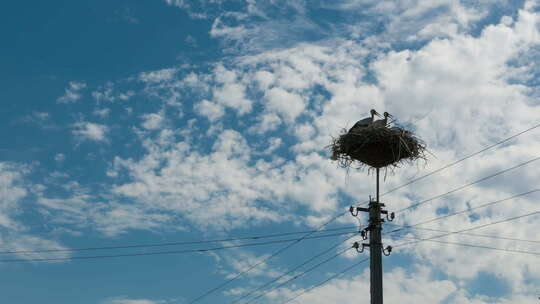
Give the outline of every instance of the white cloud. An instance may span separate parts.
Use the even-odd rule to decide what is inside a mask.
[[[144,114],[140,117],[143,119],[142,127],[148,130],[156,130],[162,128],[164,123],[164,113],[160,112],[161,113],[154,113]]]
[[[132,182],[117,186],[114,190],[118,194],[135,200],[141,208],[156,208],[178,212],[200,226],[217,225],[228,227],[242,223],[248,218],[264,221],[275,221],[280,220],[274,211],[256,208],[251,203],[254,199],[267,196],[268,190],[259,189],[260,185],[253,178],[262,179],[256,175],[259,169],[244,170],[250,158],[250,149],[245,140],[239,133],[229,130],[224,130],[219,136],[219,140],[214,144],[212,153],[208,155],[201,155],[189,149],[189,144],[185,142],[172,143],[170,147],[148,142],[146,148],[152,152],[139,161],[117,159],[115,163],[118,167],[126,170],[134,177]],[[210,200],[215,208],[208,209],[200,207],[206,205]],[[166,166],[159,166],[165,160]]]
[[[117,297],[119,298],[114,298],[108,299],[102,302],[102,304],[164,304],[168,301],[160,300],[140,299],[136,299],[124,297]]]
[[[257,124],[251,127],[250,127],[249,131],[252,133],[259,134],[263,134],[269,131],[272,131],[277,129],[281,123],[282,121],[278,115],[274,113],[266,113],[259,116]]]
[[[55,161],[59,162],[63,162],[65,159],[65,154],[61,153],[57,153],[54,158]]]
[[[384,273],[384,301],[391,303],[437,303],[480,304],[495,303],[499,304],[506,303],[535,303],[537,299],[536,293],[514,294],[507,298],[492,298],[482,295],[473,295],[466,289],[467,285],[457,281],[437,279],[434,274],[427,267],[415,265],[406,269],[396,268]],[[311,303],[315,304],[330,303],[357,304],[370,303],[369,271],[365,268],[359,276],[353,273],[359,271],[360,266],[351,270],[345,278],[338,278],[320,287],[309,291],[296,299],[293,303]],[[303,290],[295,290],[291,288],[283,288],[268,294],[267,299],[273,302],[280,301],[293,297]]]
[[[20,251],[42,249],[65,249],[66,247],[60,245],[58,242],[40,237],[31,235],[27,231],[28,227],[20,220],[19,216],[28,208],[24,202],[36,189],[40,189],[44,186],[34,184],[29,181],[28,176],[31,172],[31,167],[20,164],[0,162],[0,228],[2,228],[2,233],[0,237],[0,245],[3,250],[8,251]],[[44,257],[44,254],[38,254],[31,256],[23,254],[16,254],[17,258],[26,259]],[[59,253],[58,257],[67,257],[70,253]]]
[[[57,99],[58,104],[59,103],[72,103],[78,101],[82,96],[80,92],[82,90],[87,87],[86,83],[84,82],[74,81],[70,81],[68,86],[65,90],[65,94]]]
[[[390,12],[385,33],[370,40],[333,39],[258,53],[217,64],[207,73],[181,75],[177,69],[141,73],[139,79],[145,82],[145,92],[157,97],[165,103],[176,104],[181,100],[196,101],[193,111],[210,119],[210,128],[220,128],[220,132],[201,133],[201,124],[209,121],[192,118],[179,133],[162,124],[170,113],[137,113],[146,129],[163,129],[158,132],[140,132],[139,138],[145,152],[138,159],[120,155],[110,163],[110,176],[114,186],[106,199],[96,198],[76,187],[69,198],[41,197],[38,201],[45,211],[64,215],[58,219],[67,225],[93,227],[107,235],[116,235],[133,229],[160,230],[180,218],[186,223],[208,232],[288,221],[316,226],[325,221],[348,198],[353,202],[373,192],[373,176],[352,170],[348,174],[329,161],[324,148],[342,127],[351,125],[371,108],[390,112],[404,121],[409,121],[437,158],[431,158],[426,167],[399,169],[383,182],[383,191],[401,184],[411,176],[422,174],[534,124],[540,111],[529,95],[535,88],[511,78],[519,72],[522,80],[532,75],[527,64],[518,71],[507,63],[539,44],[538,13],[522,10],[514,17],[502,18],[501,23],[487,26],[474,36],[466,30],[484,15],[481,8],[470,8],[457,1],[430,2],[412,1],[418,6],[408,7],[405,0],[392,3],[357,1],[348,8],[372,4],[371,11]],[[502,256],[488,251],[424,245],[394,251],[424,265],[408,272],[393,268],[387,275],[388,301],[424,303],[523,303],[540,278],[538,263],[529,256]],[[383,197],[388,209],[394,210],[531,158],[540,150],[538,133],[531,132],[498,150],[489,151],[456,167]],[[431,218],[447,209],[452,211],[533,188],[540,174],[532,165],[428,204],[417,210],[398,214],[397,223],[414,223],[419,219]],[[452,230],[535,210],[535,195],[514,201],[505,208],[488,208],[476,214],[477,218],[457,217],[431,226],[439,229]],[[297,300],[312,303],[351,303],[360,299],[349,297],[360,289],[368,293],[366,278],[355,276],[353,281],[340,280]],[[470,295],[467,286],[481,272],[495,276],[511,288],[512,295],[497,300]],[[510,235],[533,239],[540,226],[532,220],[527,224],[503,225],[487,229],[486,233]],[[108,127],[96,124],[78,123],[73,133],[85,139],[106,140]],[[220,19],[219,33],[230,38],[243,29],[239,14],[237,20]],[[425,41],[412,48],[390,49],[391,44],[380,47],[387,37],[391,41]],[[533,250],[527,245],[474,240],[475,244]],[[240,259],[226,259],[235,270],[244,267],[252,255],[242,255]],[[237,130],[222,120],[226,108],[238,123]],[[271,295],[271,300],[285,296],[289,291]],[[433,12],[425,22],[419,18]],[[424,284],[427,288],[415,289],[416,284]],[[284,121],[289,128],[278,129]],[[180,0],[168,4],[185,5]],[[507,267],[492,268],[504,262]],[[462,241],[455,236],[447,240]]]
[[[34,112],[33,115],[34,116],[40,120],[46,120],[50,118],[50,114],[46,112]]]
[[[114,92],[114,88],[113,84],[109,82],[104,87],[100,87],[99,90],[93,91],[91,94],[98,103],[105,101],[108,102],[113,102],[115,99]]]
[[[214,6],[220,6],[225,0],[209,0],[211,1],[203,0],[188,0],[190,1],[182,0],[164,0],[169,5],[177,7],[186,11],[189,16],[194,19],[203,19],[210,18],[213,14],[214,10]]]
[[[143,72],[139,74],[139,80],[143,82],[154,83],[160,82],[164,82],[170,80],[172,80],[174,75],[178,70],[174,68],[167,68],[169,69],[156,70],[158,71]]]
[[[245,1],[241,7],[234,10],[225,11],[215,15],[210,33],[212,37],[220,39],[225,49],[225,52],[234,53],[242,52],[249,53],[259,52],[274,48],[287,48],[304,39],[306,33],[316,36],[323,36],[328,34],[325,28],[320,26],[306,15],[306,2],[295,0],[279,1]],[[289,15],[294,13],[294,19]]]
[[[433,168],[456,156],[461,149],[473,150],[493,141],[493,134],[505,129],[505,135],[522,128],[528,124],[512,122],[501,126],[497,115],[501,115],[501,108],[490,106],[498,103],[518,117],[532,121],[534,110],[525,114],[527,96],[523,86],[505,83],[506,62],[518,52],[535,43],[534,14],[522,12],[512,27],[501,25],[487,27],[479,38],[459,34],[452,38],[435,40],[416,51],[389,52],[378,56],[369,67],[363,67],[362,60],[370,51],[360,44],[349,41],[341,41],[320,45],[304,44],[289,50],[273,51],[245,57],[231,65],[218,65],[209,77],[197,76],[197,81],[189,83],[201,88],[213,87],[214,94],[224,91],[227,86],[237,86],[236,98],[228,98],[229,103],[246,97],[247,91],[260,90],[255,93],[266,96],[265,111],[259,113],[247,130],[260,135],[277,129],[283,118],[292,126],[286,132],[300,141],[291,150],[296,158],[290,162],[283,161],[265,162],[257,159],[251,150],[255,146],[246,139],[231,131],[224,131],[210,153],[202,154],[187,140],[173,140],[164,145],[155,140],[145,142],[148,154],[140,160],[119,159],[115,162],[118,168],[124,168],[134,180],[116,188],[117,193],[136,198],[142,206],[148,201],[160,201],[164,209],[181,211],[199,226],[213,214],[203,216],[192,210],[214,193],[225,193],[215,201],[230,202],[232,196],[228,191],[236,189],[237,204],[229,207],[232,219],[223,225],[240,225],[251,210],[250,199],[275,200],[291,199],[299,204],[309,204],[312,213],[309,221],[314,225],[322,218],[315,216],[336,205],[338,193],[354,196],[369,188],[371,179],[356,175],[346,182],[345,175],[319,154],[329,142],[331,135],[336,135],[345,124],[351,125],[369,109],[387,110],[399,117],[414,118],[423,115],[434,107],[439,110],[419,123],[420,133],[440,159],[433,161],[428,168]],[[200,114],[217,119],[222,113],[215,105],[227,104],[222,100],[215,104],[204,99],[193,107]],[[464,124],[453,126],[452,115],[465,115],[467,120],[482,119],[477,131]],[[378,81],[377,85],[365,83],[363,79],[367,69],[371,69]],[[323,101],[312,92],[314,87],[322,87],[330,97]],[[417,190],[432,193],[444,190],[442,185],[429,188],[426,184]],[[199,189],[188,195],[173,185],[189,184],[190,188]],[[500,41],[508,41],[504,52],[490,52]],[[388,188],[406,179],[402,176],[388,180]],[[307,121],[296,124],[293,120],[304,113]],[[229,107],[238,109],[239,116],[244,113],[241,106],[230,103]],[[352,189],[347,183],[364,184],[364,188]],[[173,155],[179,159],[190,160],[181,165],[172,160]],[[483,167],[487,162],[469,169],[471,173]],[[271,215],[272,220],[283,220],[278,216]],[[174,201],[186,201],[182,207]],[[486,140],[473,142],[474,138],[484,138]],[[423,110],[416,112],[409,112],[411,108]],[[228,172],[220,171],[224,167],[229,167]],[[461,133],[449,132],[461,128]],[[253,167],[249,162],[254,162],[260,167]],[[474,105],[466,100],[476,100]],[[451,181],[459,177],[447,177]],[[515,104],[507,103],[510,98]],[[530,157],[530,153],[520,157]]]
[[[195,103],[194,109],[198,114],[207,117],[210,121],[215,122],[221,118],[225,113],[224,107],[219,104],[206,100],[201,100],[201,101],[196,104]]]
[[[269,142],[269,144],[264,153],[268,154],[272,153],[281,146],[283,142],[281,138],[273,137],[268,140]]]
[[[246,98],[245,93],[245,87],[243,84],[231,82],[227,82],[221,87],[215,88],[213,94],[214,99],[219,103],[231,108],[237,110],[239,114],[246,114],[250,112],[252,108],[252,102]]]
[[[284,118],[290,123],[294,122],[294,120],[304,112],[305,107],[305,103],[302,98],[302,97],[294,93],[288,92],[280,88],[272,88],[266,92],[266,96],[265,97],[267,102],[266,105],[269,111],[273,111],[277,113]]]
[[[122,204],[115,201],[107,200],[102,201],[99,197],[92,195],[88,189],[75,182],[66,187],[72,195],[65,197],[49,197],[42,191],[38,191],[37,195],[38,197],[37,202],[45,220],[50,223],[54,223],[67,229],[68,231],[74,228],[77,230],[85,228],[92,228],[102,233],[107,236],[115,236],[126,233],[130,230],[147,230],[152,231],[163,230],[163,225],[174,218],[169,215],[157,213],[149,208],[140,208],[140,206],[128,204]],[[177,229],[182,229],[181,225],[174,228]]]
[[[265,90],[269,88],[275,81],[275,75],[267,71],[257,71],[254,76],[254,77],[258,84],[261,90]]]
[[[348,31],[354,38],[365,39],[373,45],[386,45],[394,43],[426,41],[432,39],[452,37],[456,35],[467,33],[477,24],[484,20],[492,10],[497,9],[497,5],[505,5],[500,1],[460,1],[446,0],[440,1],[418,0],[403,0],[388,2],[352,0],[344,1],[335,8],[339,10],[352,13],[357,12],[370,15],[369,21],[358,18],[359,22],[348,25]],[[372,34],[382,23],[386,29],[381,33]]]
[[[108,141],[106,136],[109,130],[107,126],[99,124],[88,122],[80,122],[73,124],[73,128],[72,133],[81,141],[85,140],[100,141]]]
[[[103,119],[108,117],[111,111],[109,108],[105,108],[101,109],[95,109],[93,112],[93,114]]]
[[[129,90],[124,93],[120,93],[118,96],[119,99],[123,101],[125,101],[132,97],[134,94],[134,92],[130,90]]]
[[[20,200],[27,195],[28,191],[22,184],[23,180],[23,173],[28,170],[24,167],[9,163],[0,162],[0,197],[3,197],[0,201],[0,226],[12,229],[16,229],[18,225],[12,218],[14,212],[18,209],[17,206]]]

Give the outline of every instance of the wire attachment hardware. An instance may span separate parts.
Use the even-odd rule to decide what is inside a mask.
[[[388,245],[387,247],[382,250],[382,253],[386,256],[390,256],[392,251],[392,246]]]
[[[355,242],[352,247],[355,248],[358,253],[363,253],[365,248],[365,247],[369,247],[369,244],[362,243],[361,250],[360,248],[360,244],[357,242]]]
[[[389,215],[387,212],[386,217],[387,221],[391,221],[390,222],[394,220],[395,218],[395,213],[393,212],[392,211]]]
[[[353,217],[357,217],[359,212],[359,209],[354,207],[355,206],[350,206],[349,211]],[[356,210],[356,213],[353,212]]]
[[[368,239],[368,235],[367,234],[366,229],[364,229],[360,231],[360,234],[363,240],[367,240]]]

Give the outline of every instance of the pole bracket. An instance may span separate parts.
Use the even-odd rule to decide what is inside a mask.
[[[390,256],[392,251],[392,246],[388,245],[387,247],[382,250],[382,253],[386,256]]]
[[[352,247],[355,248],[358,253],[363,253],[365,249],[365,247],[370,247],[370,245],[365,243],[362,243],[360,247],[360,243],[356,242],[355,242]]]

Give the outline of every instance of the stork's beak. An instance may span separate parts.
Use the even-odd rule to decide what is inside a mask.
[[[393,117],[391,118],[395,117],[389,113],[388,114],[387,113],[388,117]]]
[[[380,117],[382,116],[376,111],[374,111],[375,115],[379,116]]]

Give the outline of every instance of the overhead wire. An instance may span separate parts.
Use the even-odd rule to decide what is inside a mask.
[[[338,257],[348,251],[352,249],[354,247],[350,247],[350,248],[345,249],[328,258],[317,264],[311,267],[299,274],[294,276],[291,278],[270,289],[265,291],[256,297],[244,303],[244,304],[248,304],[279,288],[280,288],[293,281],[299,278],[312,271],[321,266]]]
[[[398,190],[411,184],[433,175],[468,159],[513,139],[536,128],[540,127],[540,123],[529,128],[504,139],[473,153],[459,159],[453,162],[417,178],[411,180],[397,187],[391,189],[381,194],[380,196],[383,196]],[[430,199],[433,200],[460,190],[485,180],[491,178],[527,164],[539,159],[540,157],[502,171],[501,171],[491,176],[486,177],[482,179],[461,187],[453,190],[442,195],[440,195]],[[531,191],[505,199],[506,200],[538,191],[540,191],[540,189]],[[412,208],[420,204],[416,204],[408,207],[404,209],[397,211],[400,212]],[[490,203],[491,204],[495,204],[504,200],[499,201]],[[362,203],[362,206],[370,202],[368,201]],[[283,303],[287,303],[291,301],[297,297],[292,299]],[[421,203],[427,203],[427,200]],[[465,211],[462,212],[471,211],[469,210]]]
[[[370,258],[365,258],[360,261],[349,266],[325,280],[309,288],[305,289],[301,292],[292,298],[288,299],[280,304],[286,304],[313,290],[322,286],[326,284],[332,280],[343,275],[344,274],[349,271],[363,263],[367,262]]]
[[[520,136],[521,135],[540,127],[540,123],[527,129],[510,136],[504,139],[486,147],[480,150],[468,155],[461,158],[442,167],[428,173],[417,178],[412,179],[405,183],[401,185],[391,189],[381,194],[380,193],[380,197],[387,195],[411,184],[433,175],[455,165],[484,152],[509,141]],[[365,201],[361,203],[360,202],[360,206],[367,205],[370,201]]]
[[[424,200],[418,202],[410,205],[404,208],[395,211],[396,214],[419,206],[427,203],[436,199],[456,192],[481,182],[497,176],[515,169],[519,168],[536,161],[540,160],[540,156],[514,166],[497,172],[484,177],[451,190],[446,192]]]
[[[137,256],[167,255],[170,254],[199,253],[228,249],[258,246],[290,242],[298,242],[299,240],[312,239],[317,239],[348,234],[354,234],[358,232],[349,232],[321,235],[309,237],[290,239],[286,239],[262,242],[223,246],[207,248],[166,251],[151,252],[133,253],[119,254],[103,255],[85,256],[63,257],[46,258],[14,259],[4,259],[0,260],[0,263],[19,262],[44,262],[53,261],[76,260],[98,259],[107,258],[132,257]]]
[[[528,254],[531,255],[540,256],[540,252],[536,252],[525,250],[511,249],[495,247],[475,244],[472,244],[456,242],[436,240],[423,239],[418,237],[401,237],[399,238],[408,239],[422,240],[424,241],[443,244],[453,245],[467,247],[484,249],[488,249],[498,251],[512,253]]]
[[[493,144],[473,153],[459,159],[442,167],[437,169],[417,178],[415,178],[401,185],[383,193],[379,196],[383,196],[398,190],[411,184],[440,172],[457,164],[477,155],[513,139],[536,128],[540,127],[540,123],[529,128]],[[283,304],[288,303],[309,291],[319,287],[325,284],[329,281],[341,275],[356,266],[368,260],[369,259],[365,259],[345,269],[341,272],[333,276],[319,284],[305,290],[296,296],[282,303]],[[477,181],[465,186],[470,186],[490,178],[537,160],[538,158],[505,170],[494,175]],[[490,203],[490,205],[520,196],[540,191],[540,189],[531,191],[502,200]],[[447,195],[465,188],[463,185],[462,188],[452,190],[452,191],[443,195]],[[417,204],[398,211],[402,211],[419,205]],[[431,200],[444,196],[442,195],[429,199]],[[363,205],[370,202],[366,201],[360,204]],[[471,209],[462,212],[472,211]],[[478,227],[475,229],[479,229],[484,227]],[[486,203],[483,207],[488,206]],[[475,208],[481,208],[479,206]],[[423,224],[420,223],[416,225]]]
[[[505,219],[489,223],[475,226],[464,229],[453,231],[439,235],[421,239],[416,241],[407,242],[403,243],[393,246],[394,248],[399,247],[415,244],[421,242],[440,238],[448,236],[454,234],[458,234],[464,232],[466,232],[483,228],[490,226],[508,222],[519,219],[539,214],[540,210],[532,212],[525,214]]]
[[[192,304],[197,302],[218,290],[231,283],[260,265],[268,261],[287,250],[296,244],[300,242],[315,232],[309,232],[299,239],[287,245],[276,251],[267,257],[260,260],[256,263],[246,269],[239,272],[234,276],[215,287],[207,291],[201,295],[189,302],[189,304]],[[348,213],[348,210],[335,216],[318,227],[315,231],[320,230],[332,222],[336,220],[340,217]]]
[[[478,151],[463,157],[455,161],[433,171],[429,173],[419,177],[411,180],[382,194],[380,196],[396,191],[413,183],[423,179],[446,169],[455,165],[468,159],[484,152],[497,146],[507,142],[523,134],[533,130],[540,127],[540,123],[529,128],[488,146]]]
[[[254,293],[261,290],[274,283],[280,280],[287,275],[295,271],[308,264],[312,261],[338,247],[355,236],[356,235],[351,235],[353,236],[348,237],[342,241],[339,242],[324,250],[313,256],[307,260],[291,269],[283,273],[279,276],[256,288],[252,290],[240,297],[234,300],[232,303],[233,304],[237,303],[253,294]],[[248,303],[250,302],[245,302]]]
[[[513,195],[505,198],[490,202],[466,209],[439,216],[434,218],[409,225],[404,225],[400,228],[384,233],[385,235],[401,231],[401,230],[413,228],[418,226],[437,221],[447,218],[465,213],[469,213],[473,211],[495,205],[516,198],[524,196],[538,192],[540,192],[540,188],[539,188]]]
[[[112,246],[91,247],[79,248],[49,249],[29,250],[7,251],[0,251],[0,254],[18,254],[41,253],[66,252],[88,251],[103,250],[128,249],[143,248],[160,247],[186,245],[192,245],[212,243],[235,241],[264,239],[292,235],[303,234],[312,232],[319,233],[352,229],[357,228],[354,226],[350,226],[346,227],[342,227],[320,230],[314,230],[271,234],[241,237],[235,237],[220,239],[209,240],[193,241],[169,242],[163,243],[143,244]]]
[[[454,245],[475,248],[494,250],[503,252],[514,253],[528,254],[538,256],[540,255],[540,252],[535,252],[523,250],[518,250],[501,248],[481,245],[452,242],[443,241],[432,238],[419,238],[413,237],[418,241],[412,242],[404,243],[394,246],[394,248],[397,247],[409,245],[415,243],[427,241],[437,243]],[[311,291],[324,285],[330,281],[340,276],[349,271],[355,267],[369,260],[369,258],[366,258],[346,268],[320,283],[302,291],[302,292],[291,298],[281,303],[282,304],[286,304],[291,302],[301,296]],[[488,226],[510,221],[525,217],[534,215],[540,213],[540,211],[536,211],[531,213],[522,215],[491,223],[477,226],[470,228],[452,232],[453,233],[459,233],[465,231],[469,231],[478,229],[483,228]],[[437,236],[437,238],[444,237],[442,236]],[[403,238],[409,238],[407,237],[400,237]]]
[[[482,234],[471,233],[463,232],[464,233],[459,233],[457,234],[461,235],[484,238],[503,240],[515,241],[533,243],[540,243],[540,240],[531,240],[527,239],[515,238],[503,236],[492,235]],[[402,225],[398,225],[390,223],[387,223],[387,225],[395,226],[414,229],[415,230],[421,230],[435,232],[449,233],[452,231],[431,228],[417,227],[411,227]]]

